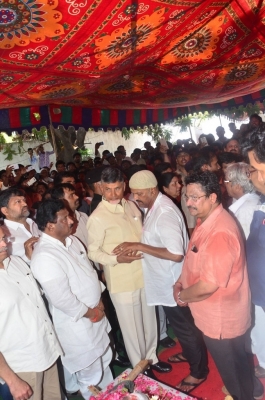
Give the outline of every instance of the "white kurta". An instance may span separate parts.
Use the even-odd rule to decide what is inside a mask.
[[[188,245],[188,236],[182,214],[175,204],[167,197],[160,192],[153,206],[148,213],[144,221],[142,237],[142,243],[152,246],[162,248],[166,248],[170,253],[184,256]],[[173,286],[181,274],[183,262],[178,263],[173,261],[158,258],[144,253],[144,257],[142,261],[147,302],[148,305],[177,306],[173,296]]]
[[[30,260],[26,257],[25,252],[24,243],[33,236],[38,237],[42,234],[38,229],[37,225],[31,218],[27,218],[26,221],[30,227],[30,233],[23,224],[5,219],[4,223],[8,230],[11,237],[14,238],[12,242],[8,243],[8,250],[9,254],[18,256],[22,258],[27,264],[30,264]]]
[[[247,239],[249,235],[250,231],[250,227],[253,217],[254,211],[257,211],[257,206],[262,203],[260,203],[260,195],[259,197],[257,193],[246,193],[232,204],[229,208],[229,211],[235,216],[239,223],[241,227],[244,234],[245,239]]]
[[[110,330],[110,326],[106,317],[97,323],[93,323],[87,318],[82,318],[89,307],[94,308],[99,302],[101,295],[101,286],[96,273],[89,261],[84,247],[78,239],[72,236],[66,239],[66,245],[44,233],[35,247],[31,262],[31,268],[34,275],[43,288],[49,303],[55,329],[65,354],[62,358],[63,364],[71,374],[89,366],[104,353],[109,343],[108,333]]]
[[[4,356],[9,366],[16,372],[39,372],[44,371],[52,365],[62,353],[53,325],[49,317],[38,286],[27,264],[18,257],[10,256],[4,260],[4,269],[0,269],[0,338],[0,351]]]

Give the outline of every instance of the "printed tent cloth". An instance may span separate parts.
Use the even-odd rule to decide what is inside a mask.
[[[150,109],[95,109],[77,106],[37,106],[16,108],[4,109],[0,109],[0,128],[10,134],[15,130],[21,133],[24,127],[31,129],[35,127],[47,126],[52,122],[54,126],[62,124],[67,128],[70,126],[90,128],[106,130],[127,127],[143,127],[147,125],[165,123],[189,114],[208,111],[213,111],[221,114],[228,111],[232,115],[234,110],[241,106],[258,103],[260,109],[264,110],[265,100],[265,88],[263,90],[244,96],[231,99],[222,103],[204,104],[192,106],[186,106],[174,108]]]
[[[91,109],[105,109],[132,110],[174,108],[221,102],[262,90],[265,86],[265,2],[260,0],[105,0],[0,0],[0,109],[49,105],[87,107]]]

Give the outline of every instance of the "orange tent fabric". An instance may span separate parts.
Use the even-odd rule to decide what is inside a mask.
[[[141,109],[178,107],[221,102],[258,91],[265,87],[265,3],[261,0],[130,0],[0,0],[0,108],[40,106],[48,104],[106,109]]]

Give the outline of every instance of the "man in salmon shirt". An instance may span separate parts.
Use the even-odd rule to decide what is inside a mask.
[[[197,326],[202,331],[207,348],[214,360],[220,374],[227,389],[234,400],[254,400],[253,390],[254,372],[249,362],[245,347],[246,334],[251,322],[250,313],[250,293],[246,265],[244,243],[237,225],[234,219],[221,205],[221,192],[216,175],[208,171],[203,173],[190,175],[184,180],[187,186],[186,201],[190,213],[198,218],[198,221],[190,242],[184,263],[182,273],[174,288],[174,296],[179,306],[189,306]]]

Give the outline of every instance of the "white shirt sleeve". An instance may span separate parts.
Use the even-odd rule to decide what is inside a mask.
[[[117,256],[108,254],[104,252],[102,248],[105,236],[104,227],[101,222],[97,222],[95,218],[89,217],[87,222],[88,236],[88,257],[93,261],[99,263],[103,265],[111,265],[113,266],[117,264]]]
[[[56,308],[60,310],[73,319],[73,321],[78,321],[88,311],[88,307],[77,298],[72,292],[69,284],[69,280],[67,276],[60,266],[57,260],[52,257],[41,257],[41,253],[31,267],[33,274],[42,287],[50,303]]]
[[[156,222],[156,227],[155,229],[160,238],[160,239],[164,246],[170,253],[178,255],[185,255],[186,244],[183,235],[184,230],[185,232],[185,227],[183,222],[177,214],[177,213],[170,211],[166,211],[162,213],[158,218]]]

